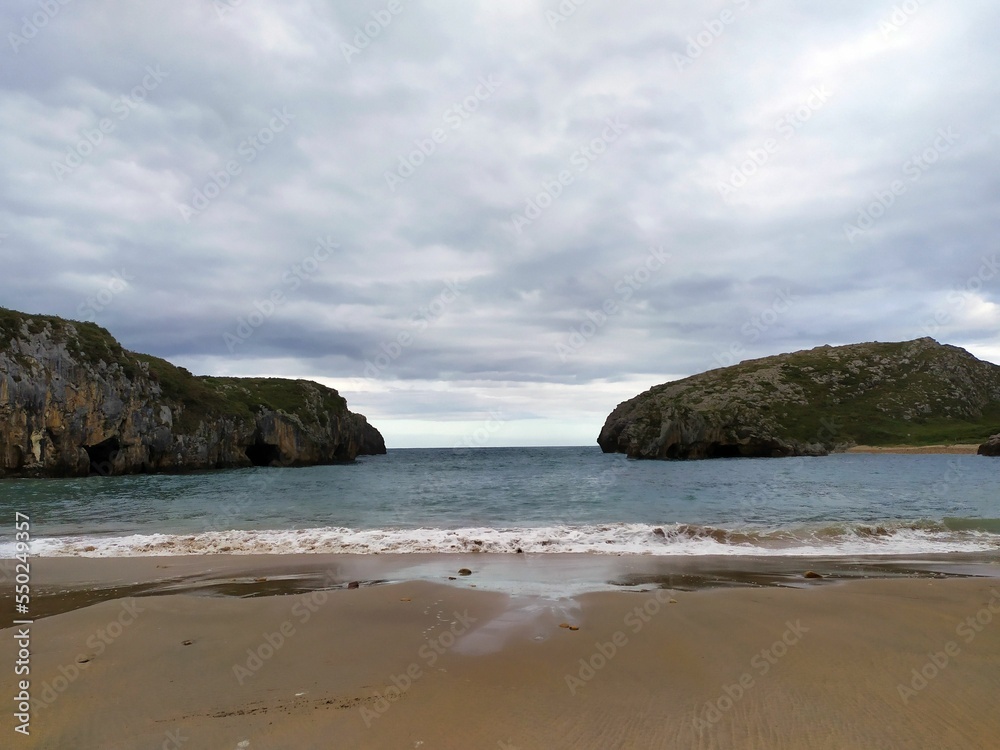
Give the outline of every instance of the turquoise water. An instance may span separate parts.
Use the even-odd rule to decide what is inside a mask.
[[[971,455],[836,455],[822,458],[730,459],[696,462],[635,461],[588,447],[562,448],[432,449],[391,450],[386,456],[360,458],[355,464],[293,469],[263,468],[181,475],[149,475],[58,480],[15,480],[0,482],[0,510],[13,520],[15,510],[31,514],[34,554],[134,555],[203,552],[416,552],[420,551],[573,552],[657,554],[894,554],[1000,550],[1000,504],[996,460]],[[12,546],[12,535],[5,531],[0,546]]]

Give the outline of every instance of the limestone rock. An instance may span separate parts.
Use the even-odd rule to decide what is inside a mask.
[[[603,451],[624,453],[635,458],[688,459],[731,457],[820,456],[858,443],[874,445],[920,444],[924,433],[938,439],[952,431],[956,443],[971,425],[982,425],[986,435],[1000,416],[1000,366],[980,360],[964,350],[925,338],[907,342],[858,344],[838,347],[828,346],[744,362],[655,387],[619,405],[607,418],[598,440]]]
[[[91,323],[80,323],[49,316],[28,315],[0,308],[0,476],[76,476],[196,470],[264,465],[310,465],[350,461],[358,455],[385,453],[383,437],[362,416],[348,411],[346,402],[335,390],[304,380],[198,377],[159,358],[126,351],[107,331]]]
[[[1000,434],[994,434],[985,443],[981,445],[977,451],[978,455],[989,456],[1000,456]]]

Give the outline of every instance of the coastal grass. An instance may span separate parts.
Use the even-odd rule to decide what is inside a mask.
[[[639,418],[651,433],[658,431],[667,407],[674,415],[692,417],[696,411],[715,424],[759,425],[770,433],[803,443],[823,443],[830,447],[854,443],[875,446],[913,446],[982,442],[1000,431],[1000,366],[978,360],[964,350],[925,339],[907,342],[862,344],[843,347],[824,347],[747,361],[657,386],[649,391],[650,400]]]

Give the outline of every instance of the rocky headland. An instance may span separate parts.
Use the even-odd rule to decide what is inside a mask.
[[[873,446],[978,443],[1000,430],[1000,366],[980,360],[963,349],[923,338],[905,342],[827,346],[748,361],[657,386],[619,405],[608,417],[597,441],[604,452],[620,452],[636,458],[684,459],[821,455],[858,444]],[[988,455],[992,444],[1000,452],[1000,437],[985,444],[979,451]]]
[[[0,308],[0,476],[77,476],[233,468],[257,465],[302,466],[352,461],[358,455],[386,453],[383,437],[362,415],[351,412],[337,391],[310,381],[263,378],[198,377],[157,357],[127,351],[104,329],[92,323],[70,321],[53,316],[31,315]]]

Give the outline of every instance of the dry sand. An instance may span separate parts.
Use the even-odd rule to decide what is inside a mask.
[[[72,750],[135,748],[258,750],[310,748],[574,748],[712,748],[807,749],[996,748],[1000,737],[1000,582],[996,578],[863,580],[814,586],[594,593],[558,601],[472,589],[480,570],[451,584],[417,581],[251,598],[197,596],[189,593],[113,599],[37,620],[31,629],[33,710],[30,739],[14,733],[10,709],[0,719],[0,747]],[[245,571],[247,561],[230,558],[39,561],[38,587],[75,588],[81,579],[132,584],[163,576],[162,563],[189,576],[210,567]],[[0,689],[11,706],[16,628],[0,633]],[[271,558],[270,575],[277,579],[302,566],[301,560]],[[480,567],[475,556],[447,556],[449,568]]]

